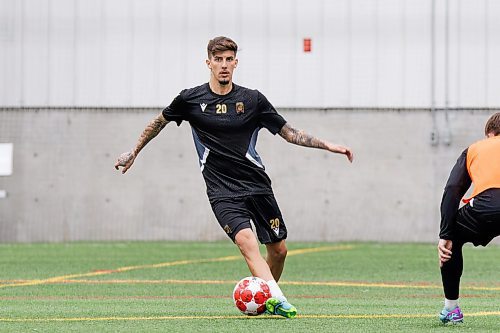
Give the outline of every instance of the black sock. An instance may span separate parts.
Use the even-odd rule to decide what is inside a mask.
[[[460,280],[463,270],[463,263],[462,248],[464,243],[457,241],[453,241],[453,245],[451,250],[452,254],[451,259],[443,264],[441,268],[441,273],[444,292],[446,299],[451,300],[455,300],[459,298],[459,294]]]

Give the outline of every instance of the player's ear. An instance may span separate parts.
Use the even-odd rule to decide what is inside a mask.
[[[206,64],[209,69],[211,69],[210,60],[208,59],[206,59]]]
[[[238,64],[238,58],[236,58],[235,61],[235,68]]]

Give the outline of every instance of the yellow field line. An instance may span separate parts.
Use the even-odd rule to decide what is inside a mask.
[[[281,317],[267,316],[268,315],[254,317],[239,315],[233,315],[231,316],[167,316],[133,317],[93,317],[55,318],[0,318],[0,322],[64,322],[87,321],[143,321],[166,320],[202,320],[207,319],[211,320],[216,319],[285,319]],[[296,319],[387,319],[410,318],[430,318],[437,317],[436,314],[350,314],[340,315],[298,315]],[[486,312],[466,313],[467,318],[468,317],[500,316],[500,311],[495,311],[491,312]]]
[[[185,260],[170,262],[156,264],[146,265],[130,266],[109,270],[104,270],[100,271],[83,273],[60,276],[50,278],[46,279],[32,280],[25,282],[9,284],[0,285],[0,288],[8,287],[29,286],[53,283],[71,279],[76,278],[85,277],[89,277],[105,275],[116,273],[120,273],[135,270],[153,268],[157,268],[182,265],[201,263],[218,262],[225,261],[236,260],[240,258],[240,256],[228,256],[226,257],[208,259]]]
[[[232,261],[241,259],[241,256],[237,255],[238,256],[228,256],[216,258],[206,259],[184,260],[146,265],[128,266],[110,270],[103,270],[99,271],[52,277],[53,278],[31,280],[24,282],[4,284],[0,285],[0,288],[11,287],[30,286],[55,283],[65,280],[84,277],[91,277],[111,274],[143,269],[159,268],[182,265],[219,262],[228,261]],[[340,245],[336,246],[330,246],[314,248],[308,248],[288,251],[288,255],[291,256],[308,253],[352,249],[353,245]]]
[[[308,248],[293,250],[289,250],[287,255],[290,256],[298,255],[308,253],[320,252],[331,251],[346,250],[350,250],[354,248],[354,246],[352,245],[337,245],[335,246],[329,246],[312,248]]]
[[[50,283],[58,283],[91,284],[211,284],[215,285],[226,284],[231,285],[236,283],[236,280],[182,280],[174,279],[152,280],[141,280],[123,279],[101,280],[72,279],[60,280]],[[442,285],[430,284],[426,285],[416,284],[402,284],[380,283],[364,283],[356,282],[334,281],[317,282],[315,281],[281,281],[279,285],[323,286],[346,287],[390,288],[403,289],[441,289]],[[500,287],[465,286],[461,286],[463,290],[492,291],[500,291]],[[28,283],[31,281],[29,280],[23,283]]]
[[[398,318],[432,318],[438,316],[435,314],[368,314],[364,315],[363,313],[358,315],[314,315],[296,316],[302,318],[309,318],[328,319],[335,318],[358,319],[363,319]],[[484,312],[470,313],[466,313],[466,317],[472,317],[495,316],[500,316],[500,311],[493,311],[491,312]]]
[[[279,284],[297,285],[320,286],[357,287],[367,287],[384,288],[415,289],[440,289],[443,287],[440,285],[428,285],[402,284],[380,283],[370,283],[348,282],[319,282],[283,281]],[[469,286],[462,286],[462,289],[472,290],[487,291],[500,291],[500,287],[491,287]]]
[[[391,288],[402,289],[442,289],[442,285],[430,284],[426,285],[412,284],[370,283],[348,282],[327,281],[325,282],[305,281],[281,281],[279,285],[322,286],[347,287]],[[175,279],[153,280],[138,280],[124,279],[102,280],[69,279],[65,280],[57,281],[61,283],[90,284],[212,284],[216,285],[221,284],[227,284],[231,285],[236,283],[236,280],[181,280]],[[500,291],[500,287],[463,286],[462,285],[462,290],[493,291]]]

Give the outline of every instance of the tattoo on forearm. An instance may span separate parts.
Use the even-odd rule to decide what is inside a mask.
[[[303,146],[316,148],[327,149],[325,142],[313,136],[308,134],[301,130],[296,129],[292,127],[288,124],[285,124],[281,130],[280,135],[288,141],[288,142]]]
[[[160,133],[160,131],[169,123],[164,118],[162,114],[160,114],[155,118],[153,119],[149,125],[145,128],[140,137],[136,147],[134,151],[135,156],[146,144]]]

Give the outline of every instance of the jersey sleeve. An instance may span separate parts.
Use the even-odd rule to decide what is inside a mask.
[[[441,221],[439,238],[449,240],[453,239],[456,220],[458,210],[461,199],[467,191],[470,186],[472,181],[468,172],[466,162],[468,149],[465,149],[457,160],[457,161],[451,172],[444,190],[441,205]]]
[[[186,107],[186,103],[182,96],[182,91],[180,94],[176,96],[169,106],[166,107],[162,112],[164,118],[168,121],[175,121],[179,127],[183,120],[187,120],[185,115]]]
[[[259,124],[267,129],[274,135],[279,132],[284,125],[285,125],[286,121],[276,110],[263,94],[258,91],[258,98],[259,120]]]

